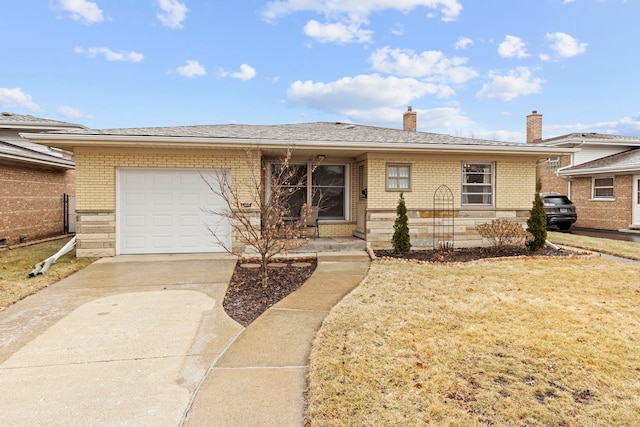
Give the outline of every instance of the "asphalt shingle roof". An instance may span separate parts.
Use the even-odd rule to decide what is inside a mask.
[[[595,140],[599,140],[599,142],[608,143],[621,143],[625,142],[640,143],[640,136],[629,136],[609,134],[602,134],[593,132],[591,133],[575,133],[564,135],[542,140],[541,142],[544,143],[554,142],[564,140],[577,140],[582,139]]]
[[[53,128],[64,127],[80,127],[80,125],[67,122],[37,117],[29,115],[23,115],[6,112],[0,112],[0,128],[3,127],[9,126],[13,127],[25,125],[26,127],[39,126],[48,126]]]
[[[607,168],[619,168],[621,169],[636,166],[640,169],[640,149],[635,148],[621,153],[608,156],[565,169],[561,172],[566,173],[578,170],[582,171],[583,170]]]
[[[230,139],[239,139],[279,141],[306,141],[382,143],[404,143],[470,145],[503,146],[524,146],[519,143],[494,141],[423,132],[418,132],[346,123],[316,122],[312,123],[270,125],[225,124],[215,125],[161,127],[108,129],[82,129],[54,132],[59,133],[79,135],[99,135],[183,138],[184,137]]]

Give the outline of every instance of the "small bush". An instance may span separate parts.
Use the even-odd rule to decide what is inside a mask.
[[[392,237],[392,244],[395,253],[402,253],[409,252],[411,247],[410,237],[408,223],[407,211],[403,195],[401,192],[397,208],[397,217],[394,226],[394,233]]]
[[[541,182],[539,178],[536,183],[536,191],[533,206],[530,212],[530,217],[527,221],[528,226],[527,231],[532,234],[533,238],[527,242],[527,245],[531,251],[536,251],[545,247],[547,238],[546,221],[546,214],[544,210],[544,202],[540,194],[541,188]]]
[[[517,246],[524,245],[525,243],[533,238],[532,234],[525,230],[520,224],[502,218],[494,220],[490,223],[481,224],[476,227],[481,236],[490,240],[494,247],[502,248],[508,246]]]

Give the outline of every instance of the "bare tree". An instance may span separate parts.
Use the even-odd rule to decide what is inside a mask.
[[[236,240],[244,247],[249,246],[260,255],[263,287],[268,286],[268,264],[273,257],[304,245],[308,240],[304,235],[308,220],[318,212],[319,206],[310,206],[304,202],[300,204],[298,191],[304,188],[316,165],[310,170],[292,162],[292,150],[288,149],[282,158],[270,168],[262,162],[259,150],[246,149],[245,160],[249,175],[243,179],[232,181],[229,173],[221,171],[201,175],[211,191],[223,200],[223,208],[204,211],[210,214],[220,216],[228,220]],[[218,236],[219,226],[206,226],[217,241],[227,252],[232,253],[232,248]]]

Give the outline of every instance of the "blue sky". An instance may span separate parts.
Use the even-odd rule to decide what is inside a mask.
[[[640,135],[640,96],[638,43],[640,39],[640,2],[635,0],[246,0],[230,1],[196,0],[3,0],[0,53],[0,110],[79,123],[92,128],[138,127],[229,123],[272,124],[324,121],[339,121],[398,128],[408,104],[418,113],[418,130],[508,141],[525,141],[525,116],[535,110],[544,115],[544,138],[575,132],[593,132]]]

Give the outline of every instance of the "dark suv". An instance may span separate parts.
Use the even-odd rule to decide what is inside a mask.
[[[577,219],[576,209],[574,204],[569,200],[567,196],[556,193],[541,193],[544,203],[544,209],[546,213],[547,223],[547,227],[552,226],[556,226],[561,230],[566,231],[570,229],[573,223],[575,223]]]

